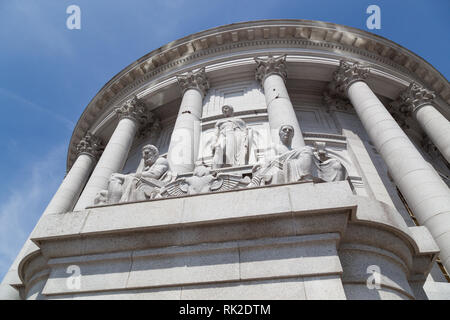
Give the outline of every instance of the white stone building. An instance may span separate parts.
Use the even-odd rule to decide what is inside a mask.
[[[9,299],[450,299],[450,287],[446,270],[450,270],[450,194],[449,190],[450,132],[450,86],[447,80],[427,62],[399,45],[371,33],[336,24],[299,20],[270,20],[232,24],[194,34],[156,49],[122,70],[101,89],[85,109],[74,130],[68,152],[66,176],[2,283],[0,298]]]

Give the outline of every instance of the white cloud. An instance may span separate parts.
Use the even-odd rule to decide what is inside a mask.
[[[38,220],[63,178],[63,171],[65,160],[66,146],[62,145],[54,148],[43,158],[39,162],[30,163],[30,167],[22,173],[18,175],[17,180],[22,183],[11,183],[18,186],[9,189],[9,196],[4,203],[0,205],[0,279],[2,279]],[[61,167],[61,170],[54,170]]]

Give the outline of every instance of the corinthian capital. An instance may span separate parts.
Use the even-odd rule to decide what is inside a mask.
[[[93,133],[88,132],[81,140],[77,145],[76,147],[77,151],[77,155],[84,154],[86,154],[96,159],[98,159],[100,156],[104,148],[100,139],[92,134]]]
[[[336,87],[336,91],[342,94],[345,94],[349,86],[353,83],[357,81],[365,81],[369,73],[369,68],[363,67],[358,63],[350,63],[341,59],[339,68],[334,72],[333,76]]]
[[[426,104],[432,104],[435,97],[435,94],[431,91],[426,89],[415,82],[411,82],[408,88],[403,92],[401,94],[398,100],[399,106],[409,113],[414,113],[417,109]]]
[[[120,119],[127,118],[137,122],[138,125],[144,125],[153,119],[153,114],[149,111],[147,106],[139,99],[135,95],[133,98],[127,101],[121,106],[115,109],[116,114]]]
[[[209,88],[209,85],[205,70],[205,68],[202,68],[195,72],[189,72],[185,75],[181,75],[177,76],[177,80],[183,95],[186,90],[191,89],[196,89],[202,92],[204,96]]]
[[[327,112],[337,111],[350,112],[354,113],[354,109],[350,101],[344,97],[340,95],[334,95],[328,91],[325,91],[323,95],[323,101],[327,108]]]
[[[256,58],[254,59],[257,64],[256,73],[256,80],[260,82],[263,86],[264,79],[268,76],[272,74],[277,74],[281,76],[285,81],[287,77],[286,59],[286,55],[283,55],[276,58],[271,56],[266,59]]]

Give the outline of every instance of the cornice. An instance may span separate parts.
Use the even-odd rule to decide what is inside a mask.
[[[289,47],[311,49],[339,53],[343,56],[349,54],[356,55],[369,64],[381,64],[397,71],[432,90],[446,103],[450,105],[450,84],[439,72],[423,59],[399,45],[387,39],[365,31],[336,24],[317,21],[299,20],[264,20],[260,21],[246,22],[227,25],[196,33],[178,40],[174,41],[147,54],[125,68],[110,80],[96,95],[87,106],[76,125],[70,142],[68,156],[67,167],[70,168],[76,155],[76,146],[93,124],[105,111],[121,102],[142,86],[163,74],[206,59],[211,56],[215,56],[235,51],[251,49],[267,50],[267,48],[278,48]],[[258,56],[265,55],[262,51]]]

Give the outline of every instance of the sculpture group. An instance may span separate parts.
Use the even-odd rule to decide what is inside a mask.
[[[217,121],[211,147],[213,158],[210,168],[203,164],[196,166],[191,175],[178,176],[175,172],[170,171],[169,161],[165,158],[159,155],[159,150],[153,145],[145,145],[142,149],[142,158],[136,172],[128,174],[116,173],[111,175],[107,190],[103,190],[98,193],[95,200],[95,205],[101,205],[198,194],[203,193],[223,191],[244,188],[298,182],[326,182],[337,181],[346,179],[346,170],[339,160],[328,155],[324,143],[317,143],[313,146],[305,146],[301,148],[292,148],[292,139],[295,133],[292,125],[282,125],[279,129],[280,142],[271,146],[270,150],[264,160],[253,165],[251,176],[245,176],[220,172],[221,168],[242,166],[248,164],[250,147],[253,143],[251,132],[243,120],[233,116],[233,108],[225,105],[222,109],[224,117]]]

